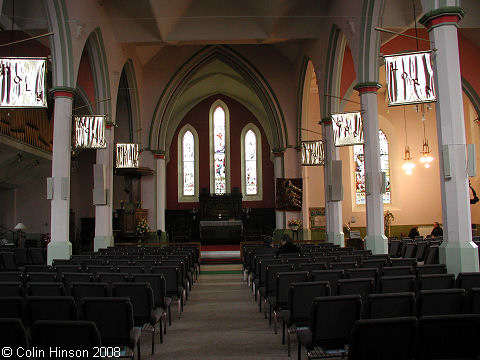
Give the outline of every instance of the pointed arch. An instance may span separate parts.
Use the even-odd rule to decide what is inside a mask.
[[[75,77],[74,62],[70,25],[67,8],[64,0],[45,0],[44,4],[48,22],[49,31],[55,34],[49,38],[52,58],[52,79],[54,88],[64,88],[75,89]]]
[[[87,39],[85,46],[91,65],[93,78],[95,86],[94,89],[96,103],[93,107],[96,111],[97,114],[108,114],[110,117],[109,121],[112,121],[111,99],[110,82],[107,58],[103,41],[100,29],[96,28],[91,33]]]
[[[267,81],[255,67],[247,60],[227,46],[207,46],[201,50],[184,63],[170,80],[158,101],[151,124],[149,139],[149,149],[157,151],[164,151],[169,148],[172,139],[168,137],[178,125],[182,117],[175,107],[178,100],[191,85],[195,75],[204,67],[215,61],[219,61],[235,71],[235,79],[231,75],[230,80],[242,85],[250,91],[254,93],[261,107],[255,107],[243,101],[231,93],[221,92],[239,101],[255,114],[264,129],[271,148],[285,148],[288,143],[288,139],[284,116],[278,100]],[[190,108],[182,109],[183,115],[196,104],[191,104]],[[212,95],[212,93],[205,94],[200,101]]]
[[[128,91],[130,102],[130,110],[131,124],[129,124],[130,134],[131,141],[141,144],[140,131],[135,131],[141,128],[140,108],[138,91],[137,80],[134,66],[133,62],[130,58],[124,65],[123,70],[125,74],[128,87]]]

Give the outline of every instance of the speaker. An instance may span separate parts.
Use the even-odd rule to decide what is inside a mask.
[[[69,189],[70,185],[69,178],[67,177],[62,177],[61,180],[61,199],[64,200],[68,200],[69,194]]]
[[[467,166],[468,176],[471,177],[475,177],[476,175],[476,153],[475,144],[467,144]]]
[[[386,176],[386,172],[382,172],[380,173],[381,177],[380,178],[381,182],[381,186],[380,193],[385,195],[387,186]]]
[[[105,169],[105,164],[94,164],[93,167],[94,184],[93,193],[93,205],[106,205],[106,198],[107,200],[106,192]]]
[[[47,200],[53,200],[54,194],[54,180],[52,177],[48,177],[47,180]]]
[[[443,162],[444,178],[446,179],[450,179],[452,175],[451,174],[450,155],[450,145],[442,145]]]
[[[331,201],[343,201],[343,196],[342,173],[342,160],[332,160],[331,163]]]

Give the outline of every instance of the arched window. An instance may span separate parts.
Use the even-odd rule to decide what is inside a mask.
[[[210,182],[210,192],[216,194],[224,194],[230,192],[230,186],[229,147],[230,143],[229,138],[229,116],[228,109],[225,104],[221,100],[217,100],[212,105],[210,112]]]
[[[193,127],[189,125],[185,125],[179,132],[178,141],[178,202],[194,202],[198,201],[198,137],[197,133]]]
[[[355,169],[355,200],[356,204],[365,204],[366,200],[365,195],[365,170],[363,145],[354,145],[353,149]],[[383,195],[383,204],[390,204],[391,202],[390,180],[389,157],[389,148],[388,141],[385,134],[382,130],[379,130],[379,141],[380,159],[381,171],[386,173],[386,191]]]
[[[241,160],[242,192],[244,201],[249,201],[262,200],[262,169],[261,134],[258,128],[254,125],[250,123],[243,128],[241,135]]]

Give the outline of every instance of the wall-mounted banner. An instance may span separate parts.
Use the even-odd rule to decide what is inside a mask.
[[[75,148],[92,149],[106,148],[105,131],[106,120],[106,116],[74,116],[74,124],[75,128],[74,145]]]
[[[285,211],[302,211],[302,201],[303,195],[302,188],[303,180],[300,178],[294,178],[290,179],[284,178],[276,178],[276,200],[275,209]]]
[[[139,153],[138,144],[130,143],[117,143],[116,148],[116,168],[139,168],[138,161]]]
[[[0,107],[11,108],[30,108],[39,107],[43,108],[47,107],[46,84],[46,58],[0,58]]]
[[[302,161],[302,166],[318,166],[325,165],[325,153],[324,142],[320,140],[314,141],[301,141]]]
[[[363,120],[360,112],[352,112],[348,113],[340,113],[331,115],[332,119],[332,123],[334,139],[335,146],[339,147],[343,146],[360,145],[364,143],[363,134]]]
[[[388,102],[389,106],[432,102],[436,101],[436,96],[434,84],[434,76],[430,58],[430,51],[420,52],[404,54],[398,54],[385,56],[386,82],[387,82]]]

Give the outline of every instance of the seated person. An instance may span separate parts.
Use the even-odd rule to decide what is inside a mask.
[[[435,237],[439,236],[443,236],[443,230],[440,226],[438,222],[434,222],[434,228],[432,229],[431,236]]]
[[[258,254],[271,254],[276,253],[276,249],[273,246],[272,237],[268,236],[264,236],[263,239],[263,244],[255,249],[255,253]]]
[[[283,234],[282,239],[281,237],[282,246],[280,246],[278,250],[278,254],[293,253],[299,253],[302,251],[301,250],[297,245],[293,244],[291,236],[288,234]]]
[[[409,238],[415,239],[416,236],[420,236],[418,229],[418,226],[413,226],[415,227],[412,227],[408,235]]]

